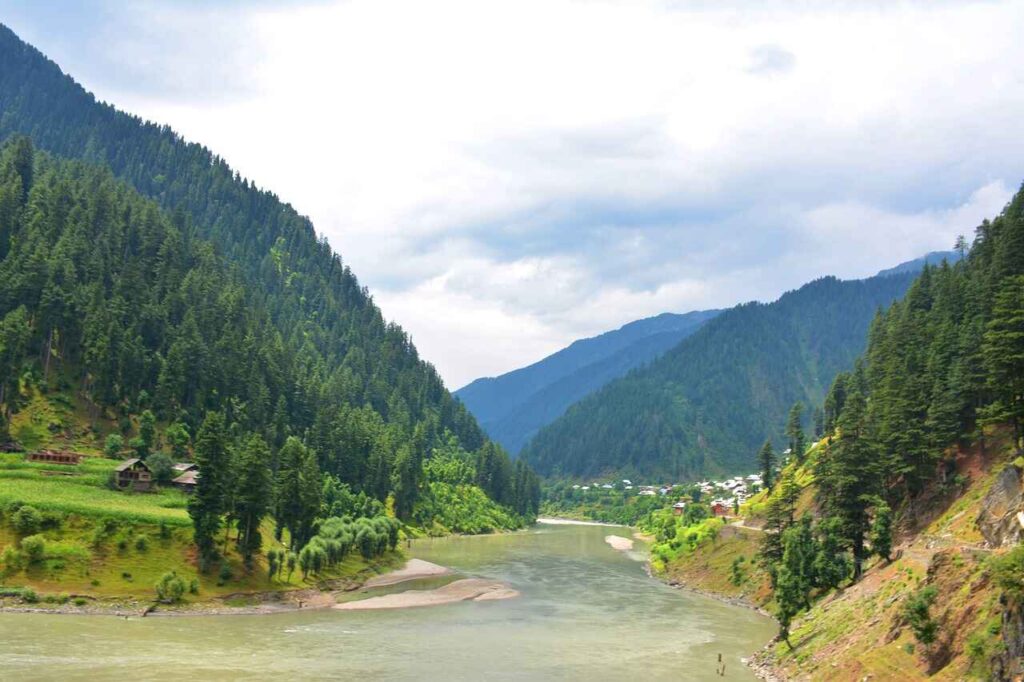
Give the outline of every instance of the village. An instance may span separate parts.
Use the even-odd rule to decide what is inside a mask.
[[[736,515],[741,504],[762,489],[762,475],[757,473],[720,480],[705,480],[697,483],[648,485],[634,484],[630,479],[623,479],[612,482],[594,482],[590,485],[574,484],[571,489],[584,493],[597,492],[620,491],[626,495],[674,497],[678,500],[672,504],[675,515],[682,515],[688,503],[703,502],[708,505],[713,515],[723,517]]]
[[[157,484],[157,475],[146,461],[137,457],[124,460],[114,468],[110,483],[112,487],[122,491],[147,492],[153,489]],[[195,488],[199,473],[198,465],[193,462],[177,462],[172,464],[168,478],[169,485],[185,493],[192,493]],[[86,455],[69,451],[59,451],[43,450],[27,454],[26,461],[71,466],[78,466]]]

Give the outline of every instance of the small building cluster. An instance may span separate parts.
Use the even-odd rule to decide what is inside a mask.
[[[722,480],[707,480],[694,484],[636,485],[629,479],[613,482],[594,482],[589,485],[576,484],[571,487],[581,492],[614,490],[632,491],[636,489],[636,494],[642,496],[667,496],[675,489],[690,487],[695,484],[701,493],[701,499],[707,503],[715,516],[727,516],[732,514],[737,507],[747,501],[763,484],[761,474],[756,473],[745,476],[738,476]],[[672,508],[675,515],[682,515],[688,503],[684,499],[673,504]]]
[[[115,468],[116,480],[118,489],[143,492],[151,489],[154,481],[152,471],[145,461],[137,458],[133,458],[124,461]],[[187,493],[191,493],[195,488],[199,472],[197,464],[188,462],[181,462],[173,465],[173,469],[177,476],[171,481],[172,485]]]

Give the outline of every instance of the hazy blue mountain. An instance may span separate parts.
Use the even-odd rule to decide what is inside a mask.
[[[667,313],[629,323],[618,329],[594,337],[576,341],[569,346],[531,365],[497,377],[478,379],[454,393],[476,417],[486,432],[514,454],[542,427],[560,416],[569,406],[610,381],[652,360],[674,346],[719,312],[712,310],[681,314]]]
[[[913,260],[902,263],[894,267],[879,271],[876,276],[889,276],[899,274],[912,273],[916,273],[922,270],[926,264],[933,265],[939,265],[944,259],[951,264],[955,263],[963,257],[959,251],[935,251]]]
[[[783,425],[790,406],[799,399],[808,407],[808,431],[810,408],[819,405],[836,373],[850,368],[866,345],[867,331],[878,310],[903,297],[925,262],[941,262],[943,254],[929,254],[867,279],[844,281],[829,277],[816,280],[769,303],[747,303],[722,312],[649,363],[593,391],[539,431],[520,453],[542,476],[579,478],[615,474],[632,478],[690,480],[708,475],[752,470],[757,448],[769,437],[781,446]]]

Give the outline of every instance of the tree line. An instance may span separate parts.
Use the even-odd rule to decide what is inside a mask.
[[[958,446],[973,443],[984,449],[992,428],[1007,431],[1018,455],[1021,451],[1024,414],[1024,192],[1018,192],[999,216],[980,224],[970,245],[961,237],[955,246],[965,256],[957,263],[924,268],[903,299],[877,313],[870,329],[866,351],[851,370],[837,375],[824,401],[820,420],[825,437],[813,462],[818,522],[807,516],[795,519],[794,509],[800,490],[793,480],[793,467],[784,468],[768,505],[766,532],[760,555],[772,579],[784,636],[795,613],[809,605],[810,592],[860,578],[863,564],[873,553],[888,560],[893,541],[893,517],[905,504],[936,486],[955,491],[958,485],[955,462]],[[762,450],[761,460],[767,472],[771,467],[772,455]]]

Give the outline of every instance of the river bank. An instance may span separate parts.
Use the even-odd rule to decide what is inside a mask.
[[[605,541],[607,528],[540,524],[520,533],[414,540],[405,556],[452,570],[452,574],[343,593],[339,599],[374,597],[398,591],[435,589],[454,579],[495,581],[521,593],[514,599],[449,603],[431,608],[353,609],[316,608],[317,602],[256,604],[233,601],[226,618],[206,610],[207,618],[135,617],[149,602],[125,604],[128,618],[49,618],[42,615],[0,613],[0,669],[11,679],[249,679],[444,679],[456,682],[493,678],[498,670],[508,682],[585,679],[597,682],[643,677],[649,682],[676,681],[683,675],[694,682],[750,682],[756,679],[742,660],[774,636],[774,624],[756,613],[691,594],[677,592],[650,577],[627,552],[613,551]],[[275,606],[289,607],[272,618],[255,617]],[[728,668],[724,679],[716,673],[720,653]],[[373,575],[363,574],[359,581],[363,587]]]
[[[370,587],[377,587],[446,574],[450,569],[415,560],[406,562],[403,555],[396,553],[396,558],[347,577],[322,580],[317,586],[267,591],[242,592],[171,604],[131,596],[119,597],[100,597],[78,594],[46,595],[30,605],[18,597],[0,597],[0,613],[22,613],[68,615],[92,615],[126,617],[216,616],[237,615],[264,615],[331,608],[336,603],[338,596]]]

